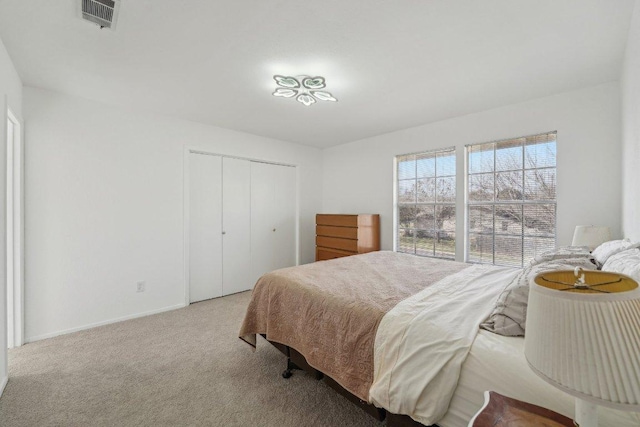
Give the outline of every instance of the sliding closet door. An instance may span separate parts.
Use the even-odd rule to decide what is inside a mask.
[[[252,289],[254,282],[249,266],[251,250],[251,215],[250,211],[251,201],[251,161],[229,158],[223,158],[223,194],[222,201],[223,247],[223,294],[226,295]]]
[[[256,162],[251,162],[251,269],[254,282],[265,273],[272,270],[273,260],[274,256],[272,244],[272,234],[274,234],[272,220],[273,215],[272,210],[274,195],[274,178],[273,165]]]
[[[218,156],[190,153],[189,158],[189,296],[190,303],[221,296],[223,295],[222,280],[222,213],[221,209],[222,197],[222,159]]]
[[[265,273],[278,269],[295,265],[295,247],[296,175],[295,168],[271,164],[251,162],[251,261],[253,278],[256,280]]]
[[[296,179],[296,168],[285,166],[271,165],[275,168],[274,173],[274,227],[277,231],[273,233],[274,257],[272,269],[277,269],[296,265],[296,238],[295,227],[297,191]]]

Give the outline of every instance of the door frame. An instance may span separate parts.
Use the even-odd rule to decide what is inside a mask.
[[[6,141],[7,150],[11,147],[12,166],[7,172],[7,180],[10,172],[12,182],[11,193],[7,195],[7,203],[12,196],[12,204],[11,221],[13,226],[9,230],[9,213],[7,209],[7,287],[11,287],[13,294],[13,314],[12,319],[13,329],[12,340],[7,336],[7,343],[9,348],[18,347],[24,345],[24,130],[23,121],[7,106],[7,118],[14,126],[13,141]],[[9,167],[9,151],[7,151],[7,167]],[[9,269],[9,262],[12,262],[12,269]]]
[[[183,238],[184,267],[183,269],[184,275],[184,297],[185,307],[190,304],[189,288],[190,280],[190,274],[189,270],[190,260],[189,250],[190,244],[190,226],[189,222],[190,208],[190,175],[189,158],[190,154],[196,154],[218,156],[224,158],[231,158],[275,165],[291,167],[295,168],[296,174],[295,226],[295,263],[299,266],[300,258],[299,238],[300,216],[300,208],[299,204],[300,198],[300,171],[298,165],[287,163],[254,158],[223,154],[210,148],[201,146],[185,146],[183,153]]]

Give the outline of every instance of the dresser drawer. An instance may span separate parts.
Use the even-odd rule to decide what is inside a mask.
[[[380,218],[378,214],[316,214],[316,261],[380,250]]]
[[[356,240],[347,239],[330,237],[320,236],[316,236],[316,245],[322,247],[335,249],[339,249],[356,253],[358,250],[358,241]]]
[[[316,235],[321,236],[334,237],[350,239],[358,239],[358,229],[351,227],[341,227],[322,225],[318,225],[316,229]]]
[[[324,214],[316,214],[316,225],[325,225],[343,227],[358,227],[358,215],[346,215]]]
[[[354,255],[352,252],[324,248],[316,247],[316,261],[319,261],[332,259]]]

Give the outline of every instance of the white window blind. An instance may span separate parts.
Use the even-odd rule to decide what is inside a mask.
[[[396,156],[397,183],[396,230],[397,240],[396,245],[397,251],[419,255],[455,259],[456,163],[455,148],[450,149],[414,154]]]
[[[556,240],[556,131],[532,136],[467,146],[467,219],[467,247],[468,261],[473,262],[512,266],[522,266],[541,252],[555,248]]]

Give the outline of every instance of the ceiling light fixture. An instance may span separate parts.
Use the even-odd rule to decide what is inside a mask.
[[[274,96],[288,98],[294,98],[306,106],[310,106],[318,101],[316,100],[337,102],[337,99],[330,93],[326,91],[318,90],[326,87],[324,77],[316,76],[317,77],[303,76],[294,77],[288,76],[274,75],[273,78],[278,86],[273,93]]]

